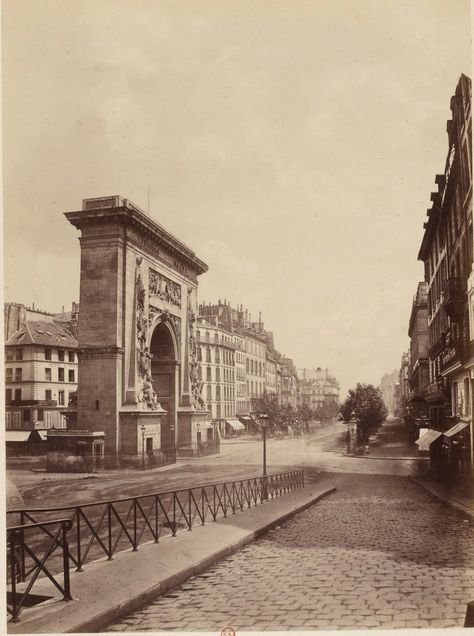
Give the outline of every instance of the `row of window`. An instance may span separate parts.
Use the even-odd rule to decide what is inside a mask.
[[[246,351],[253,354],[257,355],[261,357],[265,357],[266,355],[266,346],[258,343],[252,340],[246,340]]]
[[[67,355],[67,361],[72,363],[76,362],[76,355],[74,350],[57,349],[57,361],[65,361]],[[6,351],[6,361],[23,360],[23,349],[19,347],[13,349],[9,347]],[[49,348],[44,348],[44,360],[53,360],[52,353],[53,355],[53,349]]]
[[[18,402],[22,400],[22,389],[20,388],[12,389],[8,387],[5,391],[5,401],[7,404],[13,401]],[[58,404],[62,406],[66,406],[66,391],[60,390],[58,393]],[[46,389],[44,399],[47,401],[52,401],[52,389]],[[72,391],[68,393],[68,403],[71,398],[71,396],[76,392]]]
[[[225,349],[222,352],[222,362],[224,365],[233,366],[235,362],[234,353]],[[214,361],[217,365],[221,363],[221,353],[219,348],[214,349]],[[206,351],[206,362],[210,363],[212,362],[211,355],[211,348],[207,346]],[[197,353],[197,358],[199,362],[203,360],[202,352],[202,348],[198,346]]]
[[[235,394],[234,387],[217,385],[215,387],[215,400],[219,402],[222,398],[225,401],[233,401],[235,398]],[[206,391],[206,400],[213,400],[212,393],[212,386],[207,384]]]
[[[232,405],[226,404],[221,404],[213,405],[209,403],[207,406],[208,411],[211,413],[211,416],[217,419],[229,417],[230,418],[235,416],[235,411]],[[248,408],[244,411],[238,411],[241,412],[248,412]]]
[[[50,428],[66,428],[66,419],[63,415],[58,416],[57,412],[45,411],[42,409],[37,409],[33,416],[30,409],[25,409],[21,411],[7,411],[5,414],[5,426],[6,430],[15,430],[22,429],[25,425],[29,425],[39,423],[41,428],[47,429]]]
[[[226,344],[232,346],[236,346],[239,341],[235,338],[226,334],[221,334],[221,336],[219,339],[219,333],[215,331],[213,342],[218,345],[219,341],[223,344]],[[211,339],[209,331],[206,331],[204,341],[210,343]],[[201,333],[198,329],[196,332],[197,339],[200,340],[201,338]]]
[[[65,369],[60,367],[58,369],[58,379],[57,377],[58,382],[65,382]],[[45,368],[45,381],[52,381],[52,368]],[[68,369],[68,382],[75,382],[75,369]]]
[[[249,373],[253,375],[258,375],[263,376],[265,372],[265,364],[259,361],[259,362],[256,361],[252,359],[247,358],[246,363],[246,369],[247,373]]]
[[[6,368],[6,382],[19,382],[23,381],[23,368],[16,368],[15,370],[14,381],[13,378],[13,368]],[[58,368],[57,381],[60,382],[65,382],[65,369],[60,367]],[[53,381],[51,368],[45,368],[45,381],[49,382]],[[68,376],[68,382],[75,382],[75,370],[69,368],[67,378]]]
[[[247,381],[247,394],[252,397],[257,397],[263,395],[264,391],[264,386],[262,382]]]
[[[226,368],[222,368],[222,374],[220,367],[215,367],[215,381],[220,383],[222,375],[222,382],[234,383],[234,371]],[[206,381],[213,381],[212,374],[212,368],[208,366],[206,369]],[[199,367],[198,371],[200,380],[202,378],[202,367]]]

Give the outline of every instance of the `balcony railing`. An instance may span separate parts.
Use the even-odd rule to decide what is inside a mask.
[[[459,277],[452,277],[447,279],[444,290],[444,304],[447,315],[453,320],[457,320],[461,317],[466,301],[466,282],[465,278]]]
[[[463,340],[457,340],[450,346],[444,351],[441,357],[441,368],[443,371],[452,366],[458,363],[463,363],[466,353],[466,346]]]
[[[409,401],[413,400],[417,400],[424,399],[425,395],[425,388],[415,387],[411,389],[408,397]]]
[[[432,402],[439,401],[446,401],[448,398],[447,390],[447,386],[444,380],[438,380],[431,383],[426,387],[425,392],[425,399]]]
[[[6,399],[6,405],[16,406],[39,407],[56,407],[58,404],[57,400],[44,400],[22,399],[18,400],[12,399]]]

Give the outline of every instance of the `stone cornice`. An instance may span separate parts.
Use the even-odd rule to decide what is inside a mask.
[[[92,202],[84,210],[66,212],[65,216],[73,226],[82,231],[87,225],[99,223],[114,223],[136,228],[140,234],[150,238],[159,245],[163,246],[180,260],[187,264],[192,270],[198,274],[206,273],[208,266],[196,256],[194,252],[147,215],[135,205],[126,199],[119,197],[113,197],[115,205],[108,207],[100,207],[101,203],[97,202],[97,207],[93,207]]]
[[[87,347],[79,347],[78,352],[78,357],[82,359],[111,358],[122,358],[124,354],[124,349],[120,347],[112,346],[93,346]]]

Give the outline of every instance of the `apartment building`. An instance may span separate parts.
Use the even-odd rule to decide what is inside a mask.
[[[473,249],[472,206],[472,168],[471,147],[472,133],[471,100],[471,80],[462,74],[450,103],[452,118],[447,122],[448,148],[444,172],[436,176],[437,190],[431,194],[432,207],[427,212],[428,219],[424,226],[424,233],[419,255],[425,266],[425,279],[428,289],[429,363],[429,385],[426,392],[426,399],[429,405],[431,428],[440,433],[431,443],[441,444],[440,461],[447,474],[467,473],[473,466],[472,384],[471,370],[474,366],[473,316],[470,307],[472,292],[468,290],[468,281],[472,281]]]
[[[77,340],[66,324],[52,320],[26,320],[18,330],[11,334],[5,344],[5,421],[7,430],[21,430],[59,428],[66,428],[66,418],[61,413],[75,398],[77,387],[78,362],[77,355]]]

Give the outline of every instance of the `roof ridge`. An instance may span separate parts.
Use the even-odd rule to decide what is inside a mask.
[[[33,343],[35,342],[34,338],[30,330],[28,325],[28,321],[26,320],[24,324],[25,324],[26,329]]]

